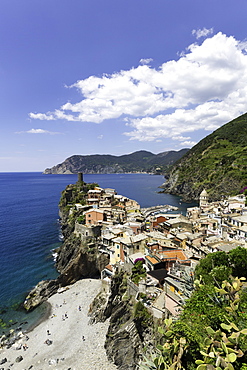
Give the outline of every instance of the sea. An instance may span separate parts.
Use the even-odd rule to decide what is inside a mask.
[[[26,313],[22,307],[22,303],[28,293],[39,281],[56,278],[58,274],[55,268],[52,251],[62,244],[59,225],[58,206],[61,194],[68,184],[74,184],[77,180],[77,175],[45,175],[39,172],[25,173],[0,173],[0,335],[13,328],[21,328],[26,331],[38,321],[45,313],[46,308],[43,304],[30,313]],[[178,207],[178,212],[185,214],[187,206],[192,206],[182,202],[178,197],[163,193],[159,193],[160,187],[165,181],[164,177],[159,175],[139,174],[93,174],[84,176],[84,182],[89,183],[96,182],[102,188],[112,187],[120,194],[136,200],[144,208],[157,205],[172,205]]]

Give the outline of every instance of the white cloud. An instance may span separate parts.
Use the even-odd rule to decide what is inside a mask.
[[[151,58],[145,58],[147,59],[144,58],[140,60],[140,64],[148,64],[152,62],[154,60]]]
[[[192,30],[192,35],[195,35],[197,39],[201,38],[202,37],[206,37],[212,34],[213,32],[213,28],[208,29],[204,27],[203,29]]]
[[[33,129],[26,131],[26,133],[35,134],[45,134],[50,133],[49,131],[41,129]]]
[[[173,136],[172,139],[173,140],[179,141],[190,140],[191,138],[190,137],[178,136]]]
[[[31,113],[29,114],[30,118],[31,118],[43,120],[52,120],[56,119],[53,115],[48,113],[49,114],[35,113]]]
[[[130,140],[149,141],[177,137],[202,129],[208,131],[214,130],[223,124],[243,113],[247,110],[247,68],[246,41],[238,41],[233,37],[220,33],[206,39],[200,44],[191,44],[178,60],[173,60],[163,63],[158,70],[144,64],[132,69],[98,77],[94,76],[76,82],[70,87],[75,87],[82,96],[81,100],[74,104],[69,102],[53,112],[43,113],[30,113],[30,118],[52,120],[61,119],[69,121],[89,122],[100,123],[108,119],[116,119],[121,117],[130,130],[125,134]],[[204,29],[192,32],[198,37],[206,36],[214,31]],[[189,136],[177,141],[194,143]]]
[[[24,133],[31,134],[51,134],[49,135],[61,134],[58,132],[53,132],[42,129],[33,129],[33,128],[27,131],[24,131],[16,132],[16,134],[20,134]]]
[[[188,147],[186,148],[191,147],[192,147],[198,143],[194,141],[184,141],[179,144],[179,145],[184,148],[184,147]]]

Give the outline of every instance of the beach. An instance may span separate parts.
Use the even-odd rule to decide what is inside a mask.
[[[105,338],[109,323],[107,321],[103,323],[89,324],[90,317],[88,315],[88,311],[90,304],[99,291],[101,286],[101,281],[94,279],[85,279],[79,281],[72,285],[67,287],[61,292],[54,295],[47,300],[50,305],[49,315],[37,326],[32,330],[27,333],[23,333],[23,337],[9,348],[0,349],[0,369],[3,370],[11,369],[16,370],[27,370],[31,369],[36,370],[56,369],[63,370],[113,370],[118,368],[114,364],[109,362],[106,355],[104,347]]]

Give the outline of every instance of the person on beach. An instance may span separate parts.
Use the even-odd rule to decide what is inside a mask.
[[[44,344],[51,345],[52,343],[52,341],[48,339],[44,342]]]

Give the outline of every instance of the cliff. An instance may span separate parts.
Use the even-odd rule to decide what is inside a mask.
[[[142,358],[143,352],[150,353],[155,345],[155,339],[158,335],[155,332],[155,325],[153,318],[142,304],[134,302],[133,298],[126,296],[126,277],[124,272],[119,272],[112,277],[111,283],[109,291],[102,289],[101,293],[94,299],[89,313],[91,323],[99,321],[104,321],[109,318],[110,322],[106,338],[105,347],[108,358],[121,370],[133,370],[139,368],[139,363]]]
[[[244,114],[221,127],[206,137],[191,149],[177,162],[172,167],[163,186],[165,192],[180,196],[185,200],[196,200],[203,189],[207,190],[211,200],[219,200],[223,196],[229,196],[240,192],[247,184],[247,167],[246,163],[247,151],[247,114]]]
[[[131,154],[119,156],[107,155],[74,155],[68,158],[63,162],[51,168],[47,168],[44,172],[44,174],[74,174],[80,172],[88,174],[127,173],[132,172],[165,173],[167,169],[186,153],[189,149],[183,149],[179,151],[169,151],[160,153],[156,155],[147,151],[138,151]]]
[[[77,185],[70,185],[63,191],[60,202],[60,213],[61,227],[64,238],[64,241],[61,247],[56,250],[57,255],[56,264],[56,268],[60,274],[57,279],[42,281],[38,283],[25,299],[24,306],[27,311],[30,311],[40,304],[45,301],[59,289],[73,283],[82,278],[98,278],[100,273],[109,262],[108,255],[99,253],[96,244],[96,237],[90,236],[87,240],[83,241],[74,235],[75,220],[80,214],[80,212],[75,212],[72,217],[69,212],[70,208],[68,204],[75,202],[81,197],[82,202],[83,198],[88,190],[88,186],[85,184],[83,190],[80,185],[76,184]]]

